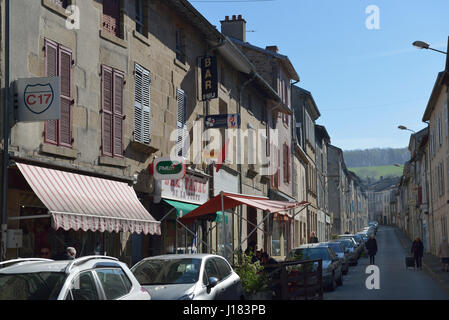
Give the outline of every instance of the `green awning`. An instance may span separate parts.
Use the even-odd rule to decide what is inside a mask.
[[[199,207],[199,205],[197,205],[181,202],[172,200],[168,200],[164,199],[165,202],[174,207],[177,211],[177,217],[181,217],[185,215],[190,212]]]

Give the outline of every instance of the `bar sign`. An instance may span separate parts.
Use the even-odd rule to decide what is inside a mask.
[[[216,56],[205,56],[201,58],[201,64],[202,86],[202,92],[201,96],[203,101],[218,98],[218,81],[217,60]]]

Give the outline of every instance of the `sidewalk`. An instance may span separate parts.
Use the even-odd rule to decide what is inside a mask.
[[[441,262],[440,258],[433,255],[429,253],[425,253],[423,257],[422,263],[423,265],[423,269],[431,275],[434,279],[438,281],[449,291],[449,272],[441,271]],[[395,231],[402,245],[409,255],[412,245],[412,241],[409,239],[407,237],[403,231],[396,227],[395,226]]]

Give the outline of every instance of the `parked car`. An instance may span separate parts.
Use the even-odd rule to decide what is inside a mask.
[[[349,260],[350,256],[349,252],[346,251],[342,243],[338,242],[323,242],[318,244],[326,247],[330,247],[333,251],[338,257],[339,258],[342,265],[342,270],[343,276],[347,274],[349,270]]]
[[[361,237],[355,237],[355,235],[351,234],[345,234],[337,236],[340,238],[352,239],[354,242],[355,246],[355,250],[358,258],[360,257],[363,249],[363,245],[364,245],[362,242]]]
[[[127,266],[116,258],[104,256],[87,256],[72,260],[55,261],[48,259],[31,258],[10,260],[0,263],[0,300],[151,300],[149,292],[142,287]]]
[[[340,260],[330,247],[322,246],[319,242],[314,244],[310,244],[302,245],[298,247],[291,250],[287,256],[286,261],[298,261],[322,259],[322,272],[323,286],[329,290],[334,291],[337,285],[340,286],[343,284],[342,267]]]
[[[356,251],[356,246],[353,239],[344,238],[341,238],[337,239],[331,240],[331,242],[338,242],[342,244],[344,246],[345,250],[348,255],[349,265],[353,266],[357,265],[358,261],[358,255]]]
[[[175,255],[171,254],[145,258],[133,266],[131,270],[141,285],[149,291],[153,300],[236,300],[244,298],[244,292],[240,278],[235,272],[227,261],[221,256],[209,254],[193,254]]]

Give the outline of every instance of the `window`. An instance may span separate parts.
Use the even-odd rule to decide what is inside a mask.
[[[185,92],[181,89],[177,89],[177,134],[178,138],[176,146],[176,151],[178,156],[185,156],[187,151],[185,145],[187,142],[187,124],[186,126],[187,118],[187,96]]]
[[[176,59],[182,62],[183,63],[185,63],[185,54],[184,37],[183,33],[178,29],[176,29],[176,34],[175,32],[176,38],[176,46],[175,50],[176,54]]]
[[[60,94],[61,112],[61,116],[60,120],[47,120],[45,123],[45,127],[44,142],[62,146],[71,147],[72,145],[72,105],[73,101],[72,96],[72,54],[70,50],[58,44],[47,39],[45,39],[45,57],[46,77],[59,76],[61,80],[61,90]]]
[[[69,0],[52,0],[48,1],[56,5],[60,6],[65,9],[69,6],[71,1]]]
[[[103,7],[102,24],[103,30],[117,37],[121,37],[120,26],[120,0],[103,0]]]
[[[289,169],[290,163],[289,152],[289,148],[287,144],[284,144],[283,147],[283,170],[284,176],[283,174],[284,182],[285,183],[289,183],[290,179],[290,167]]]
[[[134,111],[134,140],[145,144],[149,144],[151,140],[150,137],[151,128],[150,123],[150,116],[151,112],[150,105],[150,87],[151,81],[150,76],[150,72],[139,65],[135,63],[135,72],[134,76],[135,80],[135,88]]]
[[[123,102],[124,80],[124,74],[118,70],[102,65],[102,146],[102,153],[107,156],[114,157],[123,157],[123,131],[124,113]]]
[[[118,269],[100,269],[95,271],[99,279],[101,284],[107,300],[113,300],[128,294],[130,290],[126,287],[121,275]]]
[[[90,271],[82,273],[73,281],[72,286],[71,293],[72,291],[73,300],[99,300],[99,297],[95,281],[91,272]]]
[[[225,279],[226,278],[231,275],[232,271],[230,267],[226,261],[220,258],[213,258],[214,262],[215,262],[217,267],[220,274],[220,276],[219,280]]]
[[[213,259],[208,259],[206,262],[205,268],[207,279],[214,277],[220,280],[220,274],[216,265]]]
[[[142,3],[142,0],[135,0],[135,17],[136,27],[136,31],[144,35],[147,32],[145,24],[145,20],[144,7]]]

